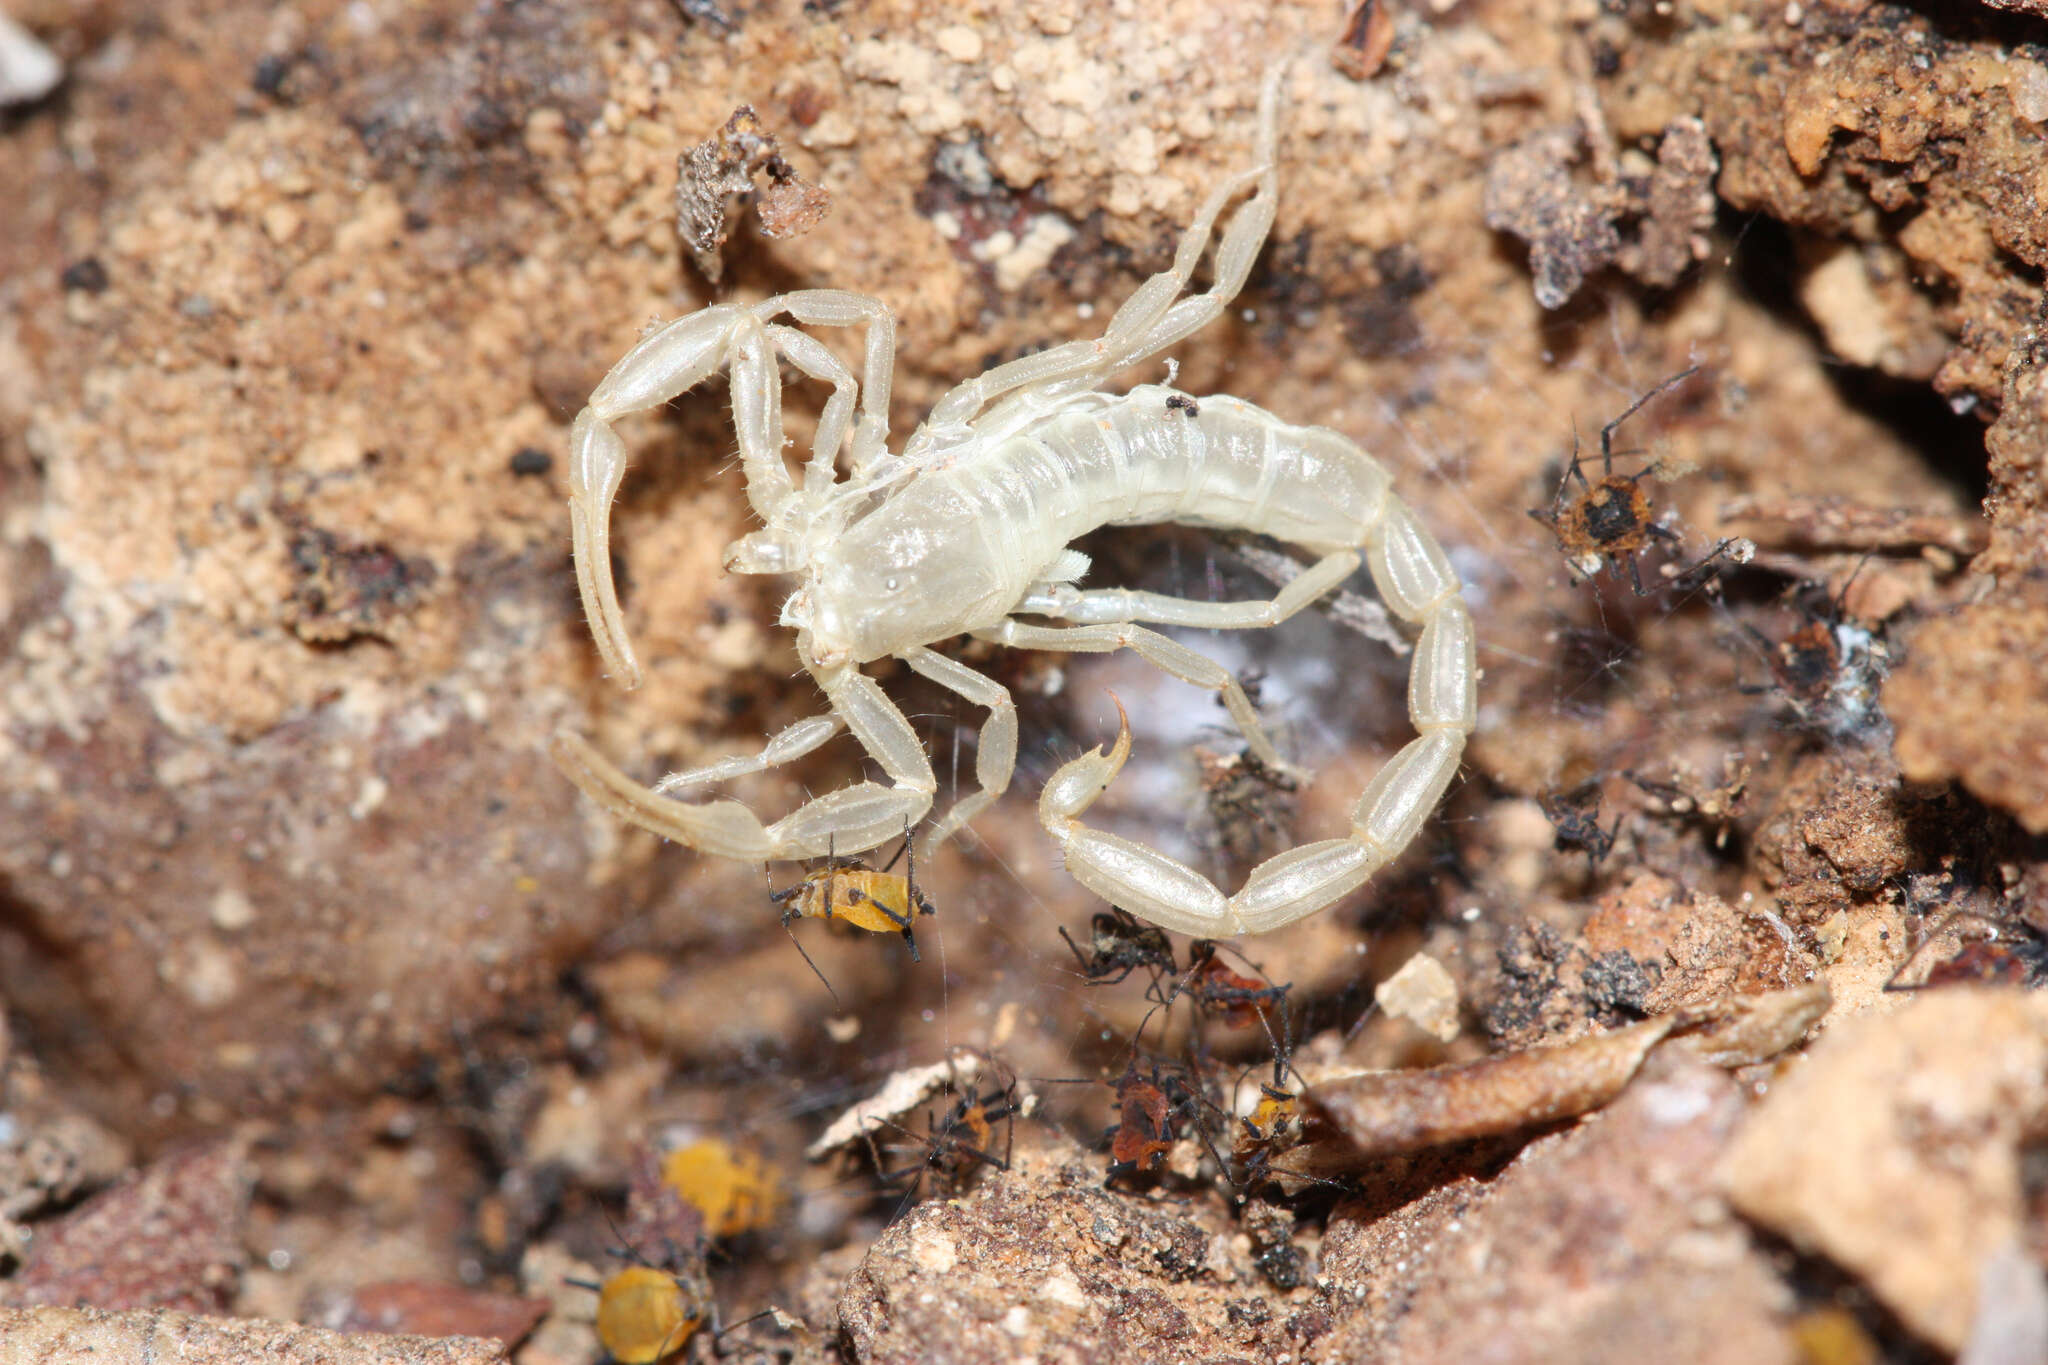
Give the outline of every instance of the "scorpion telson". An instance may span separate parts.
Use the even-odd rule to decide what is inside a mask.
[[[1165,928],[1208,938],[1275,930],[1353,892],[1411,841],[1455,774],[1476,715],[1473,622],[1445,553],[1391,488],[1390,473],[1342,434],[1291,424],[1233,396],[1192,397],[1151,383],[1117,396],[1101,389],[1115,374],[1173,347],[1219,316],[1242,287],[1275,217],[1279,68],[1261,84],[1255,162],[1206,196],[1167,268],[1137,288],[1097,339],[1070,342],[1002,364],[946,393],[896,456],[886,446],[895,321],[882,301],[835,290],[804,290],[755,303],[709,306],[646,337],[606,376],[572,426],[570,470],[574,554],[583,604],[606,667],[627,688],[642,680],[611,576],[608,515],[628,459],[617,420],[664,404],[717,371],[727,371],[748,500],[765,525],[728,547],[729,571],[796,576],[781,616],[831,712],[784,728],[757,755],[732,757],[642,787],[571,732],[557,734],[552,754],[583,791],[621,818],[707,853],[755,863],[871,850],[924,817],[938,789],[930,761],[904,714],[859,667],[889,656],[987,711],[975,759],[978,787],[933,826],[927,851],[955,833],[1010,786],[1017,748],[1016,711],[1006,688],[929,646],[959,634],[1020,648],[1088,653],[1130,649],[1176,677],[1218,694],[1260,763],[1289,772],[1229,670],[1146,624],[1212,629],[1270,628],[1318,600],[1364,564],[1390,611],[1420,629],[1407,698],[1417,737],[1390,760],[1354,806],[1348,835],[1295,848],[1259,864],[1233,896],[1184,863],[1081,820],[1129,754],[1129,733],[1060,767],[1041,794],[1040,816],[1076,879],[1114,904]],[[1090,565],[1069,543],[1097,527],[1170,521],[1261,534],[1310,550],[1317,560],[1269,601],[1199,602],[1151,592],[1077,587]],[[886,775],[817,797],[770,825],[736,801],[682,802],[675,792],[780,766],[815,750],[845,726]],[[783,463],[780,363],[831,386],[799,483]],[[780,319],[816,326],[865,327],[861,382],[823,344]],[[1227,205],[1250,188],[1220,233],[1209,290],[1183,296]]]

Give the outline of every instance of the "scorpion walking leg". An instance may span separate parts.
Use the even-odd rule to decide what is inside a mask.
[[[969,421],[994,399],[1022,390],[1044,393],[1092,387],[1104,378],[1173,345],[1219,314],[1238,292],[1272,224],[1277,202],[1276,151],[1280,65],[1267,71],[1260,93],[1254,167],[1231,177],[1207,196],[1179,242],[1172,267],[1151,277],[1120,306],[1099,340],[1071,342],[1000,365],[950,391],[933,407],[928,424],[935,428]],[[1254,183],[1258,193],[1232,217],[1218,250],[1214,284],[1208,292],[1175,305],[1173,300],[1186,288],[1206,248],[1217,219],[1232,198]]]
[[[832,853],[856,854],[879,846],[925,818],[938,786],[926,751],[901,709],[870,679],[851,667],[815,675],[832,708],[891,781],[891,786],[866,781],[814,799],[771,827],[769,833],[778,846],[777,858],[815,857]]]
[[[1137,622],[1209,629],[1256,629],[1278,625],[1338,586],[1360,566],[1360,558],[1355,552],[1341,551],[1324,557],[1291,580],[1270,600],[1231,602],[1201,602],[1156,593],[1121,589],[1078,590],[1058,586],[1042,597],[1028,598],[1019,611],[1044,615],[1083,624]]]
[[[1151,280],[1145,288],[1159,287],[1157,298],[1145,298],[1143,288],[1114,315],[1102,339],[1110,354],[1088,383],[1164,351],[1215,319],[1240,291],[1275,219],[1278,192],[1276,167],[1279,82],[1283,68],[1277,65],[1268,70],[1261,85],[1254,169],[1220,187],[1190,227],[1171,272]],[[1208,291],[1167,305],[1190,278],[1200,247],[1224,201],[1252,180],[1258,184],[1257,194],[1234,214],[1218,244],[1212,282]]]
[[[765,329],[778,354],[804,375],[833,385],[834,392],[823,408],[813,437],[811,455],[804,467],[804,490],[807,500],[829,486],[837,478],[836,459],[852,415],[856,386],[851,373],[833,353],[815,338],[789,327],[770,324]]]
[[[803,290],[769,299],[754,309],[763,320],[774,315],[769,309],[785,313],[803,324],[823,326],[866,325],[859,419],[855,427],[849,463],[856,476],[885,451],[895,352],[895,318],[885,302],[873,297],[842,290]],[[837,449],[836,442],[829,450],[815,449],[813,459],[824,458],[828,465]]]
[[[1283,760],[1265,732],[1254,708],[1236,678],[1218,663],[1164,635],[1132,624],[1108,624],[1061,627],[1036,626],[1007,620],[995,627],[975,633],[977,637],[1019,648],[1053,651],[1099,653],[1128,647],[1154,665],[1187,682],[1216,692],[1259,761],[1281,773],[1296,774],[1297,770]]]
[[[837,716],[810,717],[796,722],[771,738],[763,749],[752,755],[735,755],[694,769],[671,773],[658,780],[652,789],[655,794],[667,797],[696,786],[730,780],[781,765],[814,751],[843,728],[843,723]]]
[[[924,647],[901,656],[913,670],[973,702],[987,708],[990,713],[979,734],[976,758],[976,776],[980,790],[956,803],[923,842],[926,857],[1009,788],[1014,771],[1018,736],[1015,705],[1007,688],[966,666]]]
[[[551,756],[577,786],[612,813],[657,834],[706,853],[751,863],[865,852],[895,837],[924,816],[937,786],[928,761],[907,720],[871,680],[851,669],[819,678],[835,715],[799,721],[773,737],[758,756],[734,758],[665,780],[667,789],[764,770],[816,750],[844,722],[893,782],[890,786],[868,780],[813,799],[773,826],[765,826],[745,805],[729,799],[696,804],[675,800],[633,780],[572,731],[559,730],[550,743]]]
[[[1136,842],[1088,828],[1080,818],[1122,766],[1129,753],[1129,724],[1119,704],[1119,735],[1111,750],[1087,753],[1059,768],[1040,796],[1040,822],[1064,847],[1067,867],[1076,880],[1115,904],[1170,929],[1204,936],[1267,931],[1314,913],[1355,890],[1411,842],[1455,774],[1477,713],[1473,623],[1443,552],[1402,503],[1392,498],[1367,534],[1367,559],[1377,588],[1391,611],[1422,627],[1412,663],[1407,708],[1418,734],[1373,777],[1353,809],[1349,836],[1290,849],[1253,869],[1242,889],[1230,897],[1188,865]]]

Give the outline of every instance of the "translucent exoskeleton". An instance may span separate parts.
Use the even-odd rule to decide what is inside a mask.
[[[930,646],[962,634],[1019,648],[1086,653],[1129,649],[1175,676],[1218,694],[1261,763],[1286,768],[1237,681],[1223,666],[1149,626],[1239,630],[1272,627],[1326,595],[1364,564],[1391,613],[1419,629],[1407,699],[1417,737],[1395,755],[1355,803],[1347,835],[1295,848],[1258,865],[1233,896],[1184,863],[1082,820],[1129,753],[1129,735],[1062,766],[1041,794],[1040,815],[1076,880],[1126,910],[1166,928],[1208,938],[1271,931],[1352,893],[1410,843],[1454,776],[1476,715],[1473,622],[1446,554],[1394,491],[1388,471],[1337,431],[1292,425],[1234,396],[1190,396],[1155,383],[1112,394],[1101,387],[1119,372],[1168,350],[1216,318],[1239,292],[1275,218],[1279,69],[1261,86],[1255,165],[1218,185],[1201,204],[1171,263],[1118,307],[1104,334],[1003,363],[946,393],[896,455],[886,445],[895,319],[880,300],[828,289],[705,308],[651,333],[609,372],[571,428],[571,521],[582,602],[607,669],[629,689],[643,679],[612,581],[609,512],[628,460],[617,420],[665,404],[715,372],[727,372],[748,499],[764,525],[728,547],[729,571],[795,577],[781,617],[831,710],[775,734],[758,754],[725,759],[642,787],[570,731],[556,736],[552,754],[583,791],[620,817],[709,854],[758,863],[868,851],[924,818],[938,789],[932,765],[907,719],[860,667],[889,656],[986,711],[974,764],[978,786],[930,829],[927,851],[951,836],[1010,786],[1018,741],[1015,707],[1006,688]],[[1170,522],[1261,533],[1311,552],[1315,562],[1268,601],[1201,602],[1150,592],[1079,586],[1090,565],[1069,543],[1100,526]],[[885,776],[821,795],[771,825],[734,800],[682,801],[683,791],[782,765],[816,750],[844,726]],[[799,481],[783,461],[780,364],[832,387]],[[791,323],[865,328],[862,378]],[[1250,188],[1220,233],[1209,289],[1186,292],[1225,208]]]

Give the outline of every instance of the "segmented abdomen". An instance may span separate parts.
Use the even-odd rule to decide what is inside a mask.
[[[1020,514],[1027,500],[1040,518],[1038,534],[1061,546],[1100,525],[1175,522],[1261,533],[1320,553],[1359,545],[1384,505],[1391,481],[1386,471],[1348,439],[1329,429],[1289,425],[1258,407],[1227,397],[1192,399],[1161,386],[1143,386],[1102,407],[1058,414],[1009,442],[984,467],[999,485],[991,490]]]

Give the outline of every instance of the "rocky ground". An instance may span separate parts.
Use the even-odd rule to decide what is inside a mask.
[[[616,1336],[615,1353],[754,1359],[2031,1361],[2048,1349],[2048,1006],[2048,427],[2040,278],[2048,262],[2048,22],[2029,5],[1642,3],[786,0],[5,0],[65,79],[39,95],[0,54],[0,624],[1,1337],[10,1358],[596,1361],[593,1291],[635,1254],[738,1328]],[[611,549],[647,684],[625,693],[604,677],[576,598],[565,512],[569,420],[646,325],[713,303],[823,286],[879,296],[897,315],[896,438],[955,382],[1054,342],[1091,336],[1171,251],[1203,193],[1249,161],[1260,74],[1284,62],[1278,222],[1235,307],[1171,354],[1178,385],[1342,431],[1381,459],[1465,579],[1479,634],[1481,720],[1444,808],[1399,863],[1333,910],[1211,960],[1101,924],[1034,818],[1038,784],[1131,712],[1138,753],[1096,814],[1233,884],[1263,855],[1337,832],[1365,780],[1405,739],[1405,661],[1358,597],[1269,632],[1187,638],[1243,675],[1309,783],[1292,790],[1247,763],[1212,699],[1126,660],[943,646],[1016,694],[1023,738],[1016,789],[916,875],[935,906],[914,964],[895,940],[803,920],[792,948],[757,868],[704,858],[624,826],[580,797],[542,750],[567,725],[641,779],[742,751],[821,705],[777,622],[777,581],[722,572],[725,546],[751,527],[721,383],[621,427],[632,456]],[[1090,579],[1201,597],[1263,595],[1271,549],[1182,528],[1095,534]],[[980,712],[887,662],[872,670],[928,739],[946,803],[971,777]],[[860,772],[845,740],[731,792],[771,816]],[[649,1163],[707,1138],[742,1154],[745,1175],[665,1194]],[[827,1126],[895,1078],[872,1137],[840,1142]],[[791,383],[789,434],[808,438],[823,395]]]

